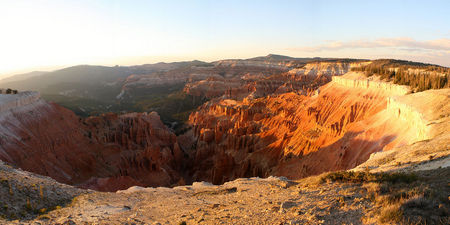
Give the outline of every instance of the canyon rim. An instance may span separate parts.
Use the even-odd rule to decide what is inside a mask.
[[[0,224],[257,224],[450,224],[450,50],[448,1],[402,1],[233,1],[102,1],[41,0],[34,2],[18,0],[0,2],[0,59]]]

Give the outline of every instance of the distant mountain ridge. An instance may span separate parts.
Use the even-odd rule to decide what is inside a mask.
[[[48,73],[47,71],[32,71],[32,72],[20,74],[18,74],[6,77],[7,78],[0,79],[0,83],[9,82],[19,81],[27,79],[33,77],[42,75]]]
[[[278,62],[284,62],[288,61],[295,62],[299,65],[312,62],[339,62],[372,61],[367,59],[333,58],[310,57],[300,58],[276,54],[269,54],[265,56],[261,56],[245,59],[227,59],[215,61],[210,63],[196,60],[190,61],[173,62],[169,63],[163,62],[130,66],[118,66],[82,65],[77,65],[53,71],[37,71],[9,76],[0,80],[0,85],[4,87],[8,87],[21,90],[33,90],[42,91],[49,86],[60,83],[70,83],[72,82],[94,84],[92,83],[106,83],[115,81],[116,79],[125,78],[130,75],[137,74],[147,74],[157,72],[162,72],[185,67],[196,66],[210,66],[215,63],[223,61],[255,61]],[[401,60],[385,59],[393,62],[397,62],[403,64],[426,65],[431,65],[424,63],[418,63]]]
[[[363,65],[365,71],[370,73],[383,71],[384,76],[391,80],[393,71],[400,67],[410,68],[414,67],[415,71],[410,72],[415,74],[419,73],[425,76],[422,70],[433,70],[426,74],[446,73],[447,68],[419,63],[397,60],[376,60],[341,58],[299,58],[275,54],[268,55],[244,59],[227,59],[211,62],[205,62],[197,60],[167,63],[163,62],[131,66],[112,66],[79,65],[49,72],[35,72],[13,76],[6,79],[0,80],[0,88],[39,91],[44,99],[55,102],[76,112],[77,115],[84,117],[109,112],[123,113],[136,111],[140,112],[157,111],[165,123],[185,121],[189,112],[209,99],[225,95],[234,98],[241,98],[249,95],[253,97],[276,92],[281,93],[293,91],[309,92],[311,81],[315,86],[331,81],[331,76],[342,75],[351,69],[361,70]],[[405,79],[401,78],[399,74],[394,78],[406,85],[411,81],[419,84],[422,91],[428,87],[427,82],[418,83],[419,78],[412,76],[406,77],[406,73],[402,73]],[[445,86],[447,77],[432,79],[432,86]],[[369,63],[370,67],[364,66]]]

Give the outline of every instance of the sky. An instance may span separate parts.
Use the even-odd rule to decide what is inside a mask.
[[[168,0],[0,0],[0,77],[35,70],[49,70],[81,64],[112,65],[132,65],[165,61],[199,60],[208,61],[232,58],[247,58],[271,54],[281,54],[296,57],[330,57],[375,59],[380,58],[395,58],[436,64],[450,67],[450,1],[414,1],[388,0],[367,1],[273,0],[224,0],[220,1],[210,0],[173,1]]]

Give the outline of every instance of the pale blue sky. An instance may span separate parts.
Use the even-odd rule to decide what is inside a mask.
[[[322,56],[326,57],[391,58],[407,59],[450,66],[450,1],[316,1],[261,0],[235,1],[201,1],[87,0],[32,0],[0,0],[0,62],[0,75],[36,69],[49,69],[78,64],[130,65],[163,61],[189,60],[196,59],[208,61],[227,58],[246,58],[274,53],[300,57]]]

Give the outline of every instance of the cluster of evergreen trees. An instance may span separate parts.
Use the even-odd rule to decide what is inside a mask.
[[[364,72],[367,76],[371,76],[375,74],[379,75],[384,80],[388,80],[392,81],[396,84],[411,86],[415,91],[422,91],[430,89],[434,89],[449,88],[450,86],[449,79],[450,81],[450,69],[444,67],[433,65],[397,60],[374,60],[371,64],[351,69],[354,71],[359,71]],[[415,72],[408,69],[420,69],[425,71],[423,72]]]
[[[18,92],[18,90],[13,90],[9,88],[7,89],[6,89],[4,94],[17,94]],[[3,90],[0,89],[0,94],[3,94]]]

